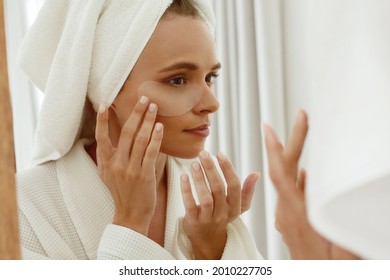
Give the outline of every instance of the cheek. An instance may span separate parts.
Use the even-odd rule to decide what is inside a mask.
[[[199,86],[192,84],[187,83],[176,87],[172,85],[168,84],[161,83],[153,81],[147,81],[142,83],[138,89],[138,97],[146,96],[154,103],[158,104],[158,115],[168,117],[174,117],[183,115],[191,110],[198,104],[202,97],[202,90]]]
[[[119,123],[121,127],[123,126],[130,116],[135,106],[138,101],[138,97],[136,94],[132,94],[127,92],[123,92],[119,99],[114,102],[115,107]]]

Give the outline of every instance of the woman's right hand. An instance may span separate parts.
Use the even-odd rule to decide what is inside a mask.
[[[278,201],[276,211],[276,227],[282,235],[293,259],[358,259],[359,257],[324,238],[312,227],[308,218],[305,196],[306,173],[303,169],[299,172],[298,162],[299,162],[308,130],[308,120],[305,111],[300,111],[295,122],[292,132],[285,148],[280,142],[276,134],[272,128],[266,125],[264,126],[265,138],[270,177],[274,185],[278,195]]]
[[[149,104],[149,100],[145,97],[141,97],[135,106],[130,116],[122,128],[117,147],[114,147],[109,136],[108,120],[109,114],[106,106],[101,104],[97,117],[97,122],[95,135],[97,143],[96,155],[99,175],[111,193],[115,206],[115,214],[113,223],[118,225],[127,227],[144,235],[147,235],[150,223],[153,216],[156,203],[156,177],[155,166],[157,157],[158,157],[163,136],[163,126],[160,122],[155,124],[157,110],[157,106],[153,103]]]

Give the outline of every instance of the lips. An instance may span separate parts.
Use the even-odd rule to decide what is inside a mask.
[[[199,126],[194,128],[184,130],[184,132],[193,134],[194,135],[202,137],[206,137],[209,136],[210,132],[209,128],[209,124],[203,124]]]

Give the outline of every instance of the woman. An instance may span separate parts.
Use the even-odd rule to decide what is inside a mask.
[[[249,208],[258,173],[250,174],[241,189],[241,184],[230,161],[220,153],[217,164],[204,149],[204,143],[209,131],[209,116],[220,107],[211,89],[220,67],[216,55],[212,32],[214,23],[213,13],[208,1],[102,1],[52,1],[46,3],[21,50],[21,65],[33,81],[42,88],[46,95],[36,137],[37,146],[35,159],[40,165],[18,176],[21,234],[24,258],[85,259],[234,259],[258,258],[254,242],[238,216]],[[35,37],[55,41],[41,47]],[[90,102],[97,111],[95,136],[89,132],[94,129],[94,115]],[[42,35],[50,20],[58,26]],[[39,59],[34,63],[37,51],[46,62]],[[189,160],[200,155],[200,161]],[[95,141],[84,136],[96,137]],[[80,121],[82,111],[85,118]]]

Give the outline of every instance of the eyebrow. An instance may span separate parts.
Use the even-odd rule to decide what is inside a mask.
[[[165,72],[167,72],[178,69],[182,69],[195,70],[199,69],[199,66],[193,63],[189,62],[178,62],[164,68],[159,71],[160,73]],[[218,63],[213,66],[212,66],[211,70],[217,70],[221,68],[221,64],[219,61]]]

